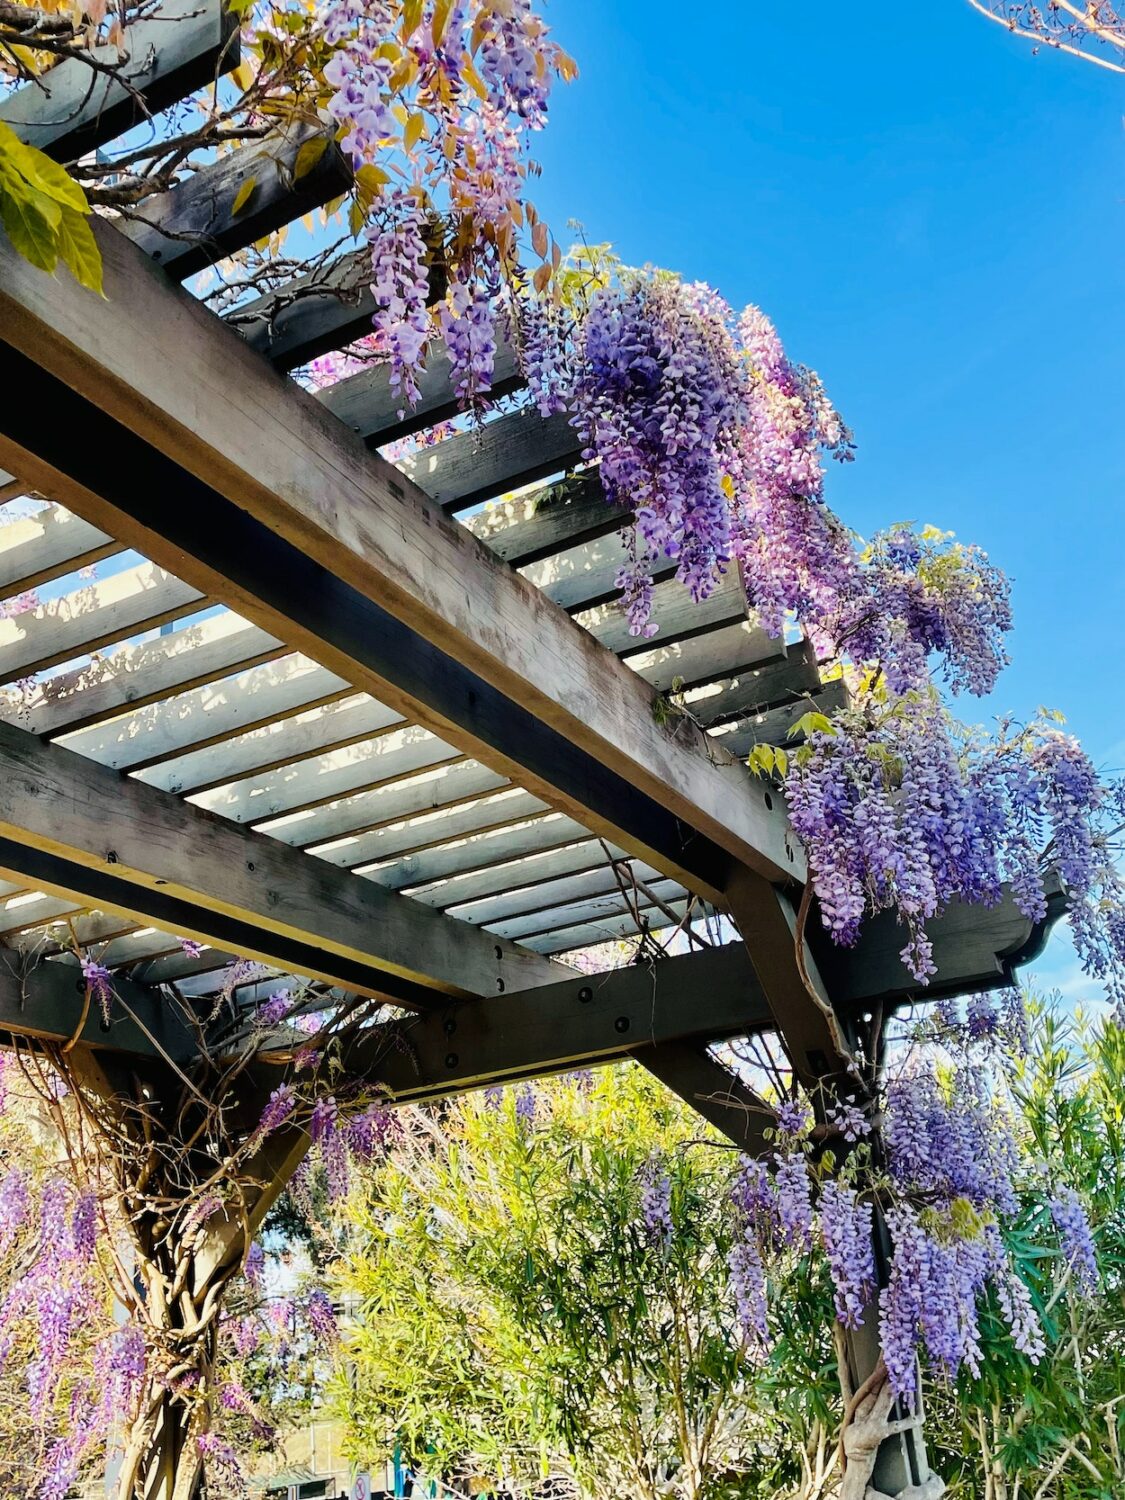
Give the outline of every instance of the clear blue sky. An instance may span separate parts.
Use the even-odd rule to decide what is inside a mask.
[[[569,217],[581,220],[592,240],[610,240],[629,263],[653,262],[711,282],[737,306],[755,300],[773,317],[792,356],[818,369],[858,440],[857,463],[830,476],[829,499],[863,533],[894,520],[935,522],[983,545],[1013,580],[1016,621],[1010,666],[992,704],[1025,715],[1041,703],[1062,709],[1102,768],[1125,768],[1125,697],[1118,682],[1125,644],[1125,503],[1125,79],[1060,55],[1038,54],[976,15],[964,0],[857,5],[672,4],[670,0],[548,0],[554,34],[579,62],[580,79],[559,94],[539,151],[545,174],[534,196],[561,239]],[[1065,943],[1053,943],[1039,970],[1072,991]]]

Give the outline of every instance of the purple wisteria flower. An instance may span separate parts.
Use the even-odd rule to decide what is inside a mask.
[[[1099,1285],[1098,1261],[1090,1224],[1084,1205],[1075,1190],[1064,1184],[1052,1196],[1049,1206],[1064,1258],[1070,1271],[1074,1286],[1079,1296],[1088,1297],[1095,1295]]]
[[[658,1159],[652,1159],[644,1164],[638,1176],[640,1191],[641,1215],[646,1234],[654,1244],[665,1244],[670,1238],[674,1229],[671,1202],[671,1180]]]
[[[113,977],[111,971],[103,965],[84,956],[80,961],[83,978],[90,995],[99,1003],[104,1026],[108,1029],[110,1024],[110,1014],[113,995]]]

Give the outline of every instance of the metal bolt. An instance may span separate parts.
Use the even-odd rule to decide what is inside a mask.
[[[445,1058],[445,1065],[451,1069],[455,1068],[458,1064],[459,1059],[457,1054],[454,1052],[449,1052]]]
[[[588,986],[583,986],[578,993],[578,998],[581,1003],[589,1003],[593,997],[593,990]]]
[[[452,1036],[456,1029],[456,1020],[452,1017],[448,1017],[443,1023],[443,1027],[444,1033],[448,1036]]]
[[[619,1016],[614,1023],[615,1031],[622,1034],[628,1031],[630,1027],[630,1022],[628,1017],[624,1016]]]

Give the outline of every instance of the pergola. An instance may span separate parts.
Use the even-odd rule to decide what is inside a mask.
[[[0,622],[0,682],[14,684],[0,709],[0,1024],[4,1036],[72,1040],[108,1089],[127,1071],[160,1089],[170,1066],[189,1067],[199,1039],[164,999],[170,984],[206,1017],[236,956],[397,1008],[348,1058],[393,1104],[630,1056],[650,1069],[748,1152],[765,1147],[752,1094],[708,1049],[717,1041],[772,1030],[803,1082],[844,1088],[867,1021],[913,996],[893,919],[873,918],[854,951],[834,950],[811,921],[800,959],[793,935],[806,871],[779,790],[744,769],[752,745],[781,742],[808,707],[841,702],[805,640],[786,645],[755,628],[736,575],[700,605],[670,575],[656,584],[656,643],[632,639],[614,602],[626,512],[608,506],[569,422],[523,407],[389,462],[378,449],[448,418],[457,408],[440,350],[430,360],[419,405],[403,417],[382,369],[372,366],[311,395],[286,373],[368,331],[372,307],[358,255],[219,318],[178,282],[347,190],[350,172],[333,144],[298,182],[291,169],[308,128],[240,148],[143,208],[150,225],[96,221],[106,299],[33,269],[0,239],[0,502],[36,493],[50,504],[0,528],[0,596],[40,588],[50,602]],[[65,63],[0,108],[22,136],[64,161],[109,142],[134,122],[134,100]],[[929,998],[1003,985],[1045,938],[1006,901],[993,910],[957,906],[931,925],[938,971]],[[161,109],[238,59],[219,0],[168,0],[180,21],[133,55],[151,107]],[[266,1153],[262,1191],[246,1223],[221,1222],[200,1258],[201,1276],[237,1261],[306,1146],[284,1132]],[[594,976],[567,967],[566,954],[609,938],[693,928],[693,950]],[[875,1468],[881,1494],[920,1493],[928,1475],[917,1429],[904,1423]],[[118,1003],[109,1030],[85,1003],[69,932],[114,970]],[[177,1467],[173,1433],[149,1466],[148,1500],[171,1500]],[[498,389],[519,389],[515,354],[500,350]],[[80,570],[114,556],[120,562],[104,581],[85,582]],[[698,923],[712,913],[729,919],[721,946]],[[871,1372],[874,1348],[855,1344],[856,1380]],[[407,1050],[384,1046],[383,1026],[410,1036]],[[235,994],[249,1008],[263,991],[251,980]],[[260,1114],[271,1080],[243,1105]]]

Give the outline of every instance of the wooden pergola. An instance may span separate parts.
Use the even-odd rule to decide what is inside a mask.
[[[308,128],[239,149],[143,208],[152,225],[96,220],[106,299],[33,269],[0,239],[0,501],[35,493],[51,503],[0,528],[0,598],[38,588],[50,601],[0,622],[0,848],[0,1025],[5,1035],[79,1040],[106,1075],[189,1062],[196,1040],[161,998],[169,983],[207,1014],[234,957],[388,1003],[410,1016],[410,1053],[381,1046],[378,1025],[350,1064],[398,1103],[630,1056],[649,1068],[748,1151],[764,1145],[746,1086],[714,1058],[710,1044],[757,1031],[775,1031],[802,1081],[843,1085],[866,1018],[915,994],[898,956],[903,934],[888,915],[870,921],[856,950],[833,950],[812,922],[800,965],[793,933],[806,868],[779,792],[744,769],[754,743],[781,743],[807,708],[841,702],[804,640],[786,645],[755,628],[736,575],[700,605],[669,575],[656,584],[656,642],[631,639],[614,599],[626,513],[608,505],[569,422],[523,406],[390,462],[378,450],[453,415],[456,405],[440,350],[430,361],[418,407],[404,416],[377,365],[310,395],[286,373],[368,332],[372,308],[358,255],[219,318],[178,282],[347,190],[350,172],[333,144],[298,183],[290,170]],[[63,65],[0,107],[22,136],[64,161],[111,141],[133,122],[134,100]],[[935,997],[1004,985],[1045,938],[1006,901],[994,910],[956,907],[934,923]],[[137,58],[152,108],[164,107],[238,59],[219,0],[167,0],[184,17]],[[737,940],[594,976],[567,967],[566,954],[606,939],[684,928],[717,913]],[[119,1002],[111,1029],[83,1011],[70,930],[114,971]],[[882,1494],[908,1493],[927,1478],[916,1430],[889,1442],[874,1476]],[[305,1147],[286,1139],[246,1230],[253,1233]],[[241,1258],[245,1228],[226,1225],[213,1258]],[[150,1500],[171,1497],[173,1461],[152,1467]],[[500,350],[497,389],[519,389],[516,358]],[[114,571],[91,583],[80,570],[113,557]],[[262,993],[252,981],[235,993],[249,1007]],[[256,186],[241,212],[235,198],[251,176]],[[857,1348],[858,1379],[874,1359]]]

